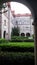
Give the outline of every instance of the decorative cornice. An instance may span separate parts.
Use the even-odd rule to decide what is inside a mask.
[[[31,16],[33,15],[28,13],[24,14],[15,14],[15,11],[11,11],[12,15],[13,16],[18,17],[22,17],[27,16],[25,17]]]

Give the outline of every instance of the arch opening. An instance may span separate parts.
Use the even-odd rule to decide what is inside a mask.
[[[25,36],[25,33],[21,33],[21,36]]]
[[[29,37],[30,37],[30,33],[26,33],[26,36]]]
[[[30,14],[25,12],[25,14],[24,14],[24,11],[23,14],[21,12],[17,14],[14,10],[13,11],[11,11],[10,2],[7,3],[8,4],[8,9],[6,10],[5,9],[2,11],[2,20],[4,24],[4,20],[6,20],[6,22],[5,23],[6,25],[4,26],[4,25],[2,25],[2,35],[3,35],[3,30],[5,30],[6,29],[7,32],[6,33],[7,34],[6,38],[7,40],[11,40],[12,39],[12,42],[14,40],[16,41],[16,40],[18,41],[21,40],[22,41],[23,38],[23,43],[26,38],[24,37],[21,38],[21,36],[27,36],[28,37],[32,36],[32,34],[34,34],[33,30],[32,29],[33,29],[32,23],[34,21],[34,18],[32,12]],[[17,35],[14,35],[14,37],[13,37],[13,31],[14,31],[14,33],[16,33]],[[24,4],[26,4],[25,2]],[[20,36],[20,34],[22,35]],[[17,32],[18,32],[18,35]],[[5,17],[3,18],[3,17]],[[4,19],[4,18],[6,18]],[[15,28],[17,28],[15,29]],[[22,33],[22,32],[24,32]],[[4,34],[5,35],[5,33]],[[21,7],[21,6],[20,6]],[[15,7],[16,8],[16,7]],[[31,8],[30,9],[31,9]],[[22,10],[21,10],[22,11]],[[32,10],[31,10],[32,11]],[[21,13],[21,14],[20,13]],[[8,15],[7,15],[8,14]],[[6,15],[7,15],[7,16]],[[6,27],[7,26],[7,27]],[[28,33],[27,32],[28,32]],[[27,33],[27,34],[26,33]],[[26,35],[25,34],[26,34]],[[12,36],[12,37],[11,37]],[[18,37],[17,37],[18,36]]]
[[[9,35],[11,35],[12,30],[9,29],[10,26],[12,28],[12,27],[19,27],[20,29],[19,30],[20,30],[20,33],[19,34],[22,32],[26,33],[27,32],[29,31],[30,32],[30,36],[32,36],[32,34],[34,34],[32,29],[33,29],[33,27],[32,24],[34,20],[34,17],[33,17],[32,10],[30,11],[30,9],[28,7],[26,7],[26,5],[23,4],[18,2],[15,2],[13,1],[13,3],[12,2],[6,2],[6,3],[4,3],[4,6],[5,6],[3,12],[2,12],[2,17],[4,13],[5,15],[8,14],[7,17],[8,17],[8,20],[7,20],[9,25],[8,25],[8,34],[9,34],[8,37],[11,37]],[[10,16],[11,16],[11,19],[13,19],[11,20],[11,23],[9,22],[10,21]],[[7,8],[5,8],[6,7],[8,6],[8,9]],[[15,6],[14,3],[16,3]],[[18,5],[20,5],[19,7]],[[10,15],[9,13],[11,13]],[[17,4],[19,4],[17,5]],[[14,6],[12,7],[12,6]],[[16,8],[16,10],[15,9]],[[23,8],[21,9],[21,8]],[[19,11],[21,11],[19,12]],[[10,24],[12,24],[10,25]],[[11,3],[12,3],[12,4]],[[18,7],[17,6],[18,6]],[[3,9],[3,8],[2,9]],[[27,12],[28,11],[28,12]],[[7,18],[6,18],[7,19]],[[12,26],[11,26],[12,25]]]

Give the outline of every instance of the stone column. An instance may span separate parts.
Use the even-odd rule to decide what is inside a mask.
[[[8,38],[10,41],[10,8],[8,6]]]
[[[35,60],[35,65],[37,65],[37,17],[36,17],[33,24],[34,26],[34,48]]]
[[[2,19],[1,8],[0,11],[0,39],[2,36],[1,32],[2,34],[2,29],[1,31],[2,27],[1,29],[2,25]]]

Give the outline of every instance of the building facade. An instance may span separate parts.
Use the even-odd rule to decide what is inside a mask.
[[[23,33],[24,33],[26,37],[27,33],[31,36],[34,34],[34,31],[32,23],[33,23],[33,19],[32,15],[27,13],[28,14],[13,14],[14,18],[12,21],[13,24],[16,28],[18,26],[20,30],[20,36],[22,32]]]
[[[11,39],[11,31],[13,26],[11,21],[12,19],[12,17],[10,4],[9,2],[7,3],[2,4],[7,6],[4,8],[3,7],[1,11],[2,13],[0,15],[0,20],[1,18],[0,23],[1,23],[0,26],[0,32],[1,30],[0,37],[2,38]]]
[[[32,22],[33,22],[33,18],[32,15],[27,13],[28,14],[15,14],[15,12],[13,11],[11,11],[10,3],[8,2],[9,3],[5,3],[3,4],[7,7],[3,8],[2,8],[1,12],[3,13],[0,13],[0,38],[12,39],[11,38],[11,32],[13,27],[17,27],[18,26],[20,30],[19,36],[20,34],[20,37],[22,33],[24,33],[26,37],[27,33],[31,36],[34,34]]]

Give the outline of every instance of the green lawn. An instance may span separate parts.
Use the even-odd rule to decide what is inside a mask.
[[[12,46],[17,47],[34,47],[34,42],[11,42],[7,43],[4,43],[0,44],[0,46],[5,46],[14,47]]]

